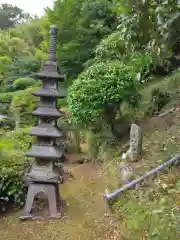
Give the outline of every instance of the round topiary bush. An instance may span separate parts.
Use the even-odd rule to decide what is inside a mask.
[[[134,73],[133,68],[127,66],[121,62],[117,61],[110,61],[105,63],[99,63],[95,64],[90,67],[77,78],[73,83],[69,90],[68,95],[68,102],[69,110],[72,115],[74,121],[79,124],[84,124],[88,125],[100,120],[105,119],[108,124],[110,121],[115,119],[117,112],[120,108],[120,104],[124,101],[128,102],[135,105],[138,101],[137,83],[136,76]]]
[[[20,78],[16,79],[13,83],[13,88],[16,90],[23,90],[29,87],[34,86],[36,85],[37,81],[35,79],[26,77],[27,78]]]

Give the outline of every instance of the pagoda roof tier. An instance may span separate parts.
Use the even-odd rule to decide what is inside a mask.
[[[32,114],[37,116],[52,117],[56,117],[58,118],[64,116],[64,113],[55,108],[42,107],[38,107],[35,111],[32,112]]]
[[[63,97],[64,99],[65,95],[65,90],[60,89],[59,91],[55,89],[48,89],[42,88],[34,92],[33,93],[34,96],[39,96],[39,97],[43,96],[48,97],[61,98]]]
[[[65,151],[61,148],[53,146],[44,146],[32,145],[30,149],[25,153],[26,156],[31,157],[47,159],[47,160],[52,161],[52,159],[57,159],[61,158],[64,152]]]
[[[44,125],[39,125],[31,129],[33,130],[30,131],[30,135],[32,136],[47,137],[53,137],[58,138],[63,136],[63,134],[59,129],[55,127],[50,124],[42,124]]]
[[[64,75],[59,75],[58,72],[53,72],[45,71],[41,71],[43,72],[35,73],[34,75],[36,78],[41,79],[50,79],[48,80],[54,79],[58,79],[59,81],[63,81],[64,79]]]

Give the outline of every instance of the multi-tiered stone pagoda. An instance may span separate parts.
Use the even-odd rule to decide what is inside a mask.
[[[26,181],[29,182],[28,192],[25,206],[25,210],[24,214],[20,219],[28,219],[34,218],[31,212],[35,196],[41,192],[45,193],[48,199],[49,203],[49,213],[51,218],[57,218],[61,215],[59,213],[60,207],[59,184],[59,174],[55,167],[55,162],[61,158],[64,152],[64,150],[57,147],[56,142],[57,139],[62,137],[62,131],[58,128],[57,123],[57,119],[64,114],[57,109],[57,99],[64,96],[60,94],[61,90],[59,92],[59,82],[62,82],[64,78],[58,74],[57,70],[56,55],[55,53],[56,49],[56,26],[51,26],[50,31],[50,44],[48,60],[44,65],[44,68],[42,72],[36,74],[36,77],[42,81],[42,88],[32,94],[40,98],[40,103],[37,109],[32,114],[39,117],[39,125],[33,128],[30,133],[31,136],[37,136],[37,144],[32,146],[26,154],[26,156],[35,158],[35,161],[29,173],[26,174]]]

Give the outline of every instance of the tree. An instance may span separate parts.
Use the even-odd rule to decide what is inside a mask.
[[[117,26],[116,15],[113,11],[112,5],[111,1],[107,0],[69,0],[65,1],[57,0],[52,11],[47,9],[47,15],[50,23],[56,24],[58,28],[58,34],[57,38],[58,46],[57,54],[59,66],[68,74],[68,78],[72,79],[76,77],[79,73],[83,71],[84,67],[84,63],[90,58],[94,58],[94,48],[99,42],[102,38],[112,32]]]
[[[32,52],[32,48],[27,44],[23,38],[16,37],[12,37],[7,31],[0,31],[0,55],[3,56],[7,56],[13,59],[19,56],[26,56],[28,55]]]
[[[5,29],[10,28],[16,25],[17,24],[21,23],[30,18],[30,15],[27,13],[26,13],[21,9],[16,6],[14,6],[10,4],[4,3],[5,4],[1,4],[0,9],[0,29]]]
[[[26,78],[31,76],[31,74],[36,72],[40,70],[41,66],[42,60],[40,57],[36,56],[22,56],[18,58],[17,58],[10,64],[6,67],[6,72],[5,70],[6,78],[3,79],[2,84],[2,90],[6,92],[11,92],[15,90],[13,86],[15,81],[19,78]],[[37,83],[39,84],[38,80]]]
[[[122,0],[117,2],[116,9],[119,20],[119,24],[118,28],[121,34],[122,39],[124,39],[126,43],[126,48],[132,51],[142,51],[151,52],[156,59],[161,60],[161,56],[166,56],[172,53],[172,47],[179,39],[179,28],[177,22],[180,21],[180,17],[179,13],[180,7],[178,0],[167,0],[159,1],[153,0],[149,1],[145,0],[143,1],[139,0],[135,1],[130,0],[128,1]],[[171,46],[168,45],[171,41]],[[171,38],[173,34],[173,39]]]
[[[72,115],[72,118],[77,124],[89,126],[98,124],[98,123],[102,124],[103,120],[105,119],[106,124],[110,124],[113,135],[118,135],[115,127],[116,123],[116,117],[118,112],[121,116],[120,108],[121,102],[126,101],[134,106],[138,103],[137,81],[133,69],[118,61],[109,61],[111,62],[99,63],[95,64],[90,67],[77,78],[73,83],[69,90],[68,99],[69,110]]]
[[[24,39],[25,42],[33,49],[39,48],[41,43],[44,39],[43,38],[42,27],[41,23],[41,19],[35,18],[36,19],[32,19],[17,25],[15,27],[8,30],[10,34],[12,37],[16,37]]]
[[[120,60],[129,65],[134,67],[137,73],[138,79],[142,82],[149,80],[150,73],[156,73],[165,74],[173,70],[179,66],[180,62],[178,59],[178,55],[180,52],[180,38],[178,26],[180,22],[180,18],[178,1],[174,1],[170,0],[166,1],[139,1],[126,1],[122,0],[120,1],[116,1],[116,10],[119,23],[116,31],[101,40],[101,41],[96,48],[95,53],[95,59],[87,63],[88,66],[95,61]],[[172,54],[175,55],[171,57]]]

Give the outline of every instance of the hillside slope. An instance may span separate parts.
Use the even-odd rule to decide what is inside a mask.
[[[113,204],[112,208],[119,218],[120,229],[124,239],[131,240],[167,240],[176,240],[180,239],[180,168],[176,167],[170,167],[172,168],[167,168],[162,172],[147,181],[143,182],[139,188],[135,190],[130,190],[121,195]],[[180,112],[175,112],[163,117],[156,117],[148,121],[144,126],[144,141],[143,145],[144,153],[137,163],[133,164],[134,169],[137,176],[141,175],[147,171],[180,153]],[[116,168],[120,159],[118,156],[118,149],[113,161],[111,160],[105,164],[106,173],[109,181],[109,189],[113,190],[117,185]]]

